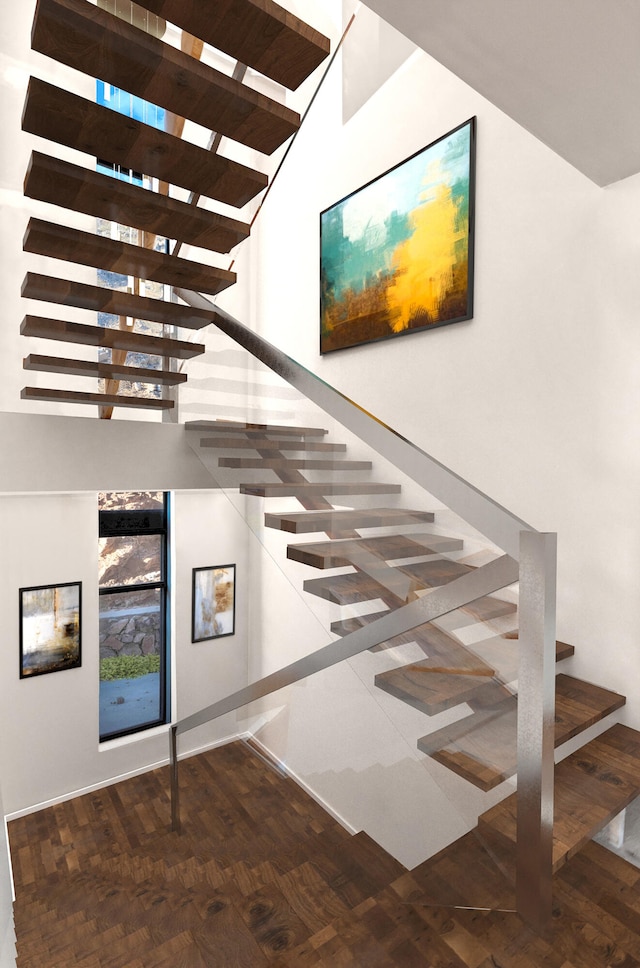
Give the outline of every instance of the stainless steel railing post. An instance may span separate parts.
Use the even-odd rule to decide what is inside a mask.
[[[179,793],[178,761],[177,750],[177,726],[173,725],[170,731],[170,770],[171,792],[171,828],[173,832],[180,833],[181,831]]]
[[[555,647],[556,565],[556,535],[522,531],[520,540],[518,719],[518,753],[516,895],[518,914],[541,934],[549,927],[552,911],[552,867],[554,788]]]

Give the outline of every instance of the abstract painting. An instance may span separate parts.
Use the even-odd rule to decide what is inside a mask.
[[[235,634],[235,563],[221,566],[208,566],[193,569],[192,624],[192,643]]]
[[[81,667],[81,582],[52,585],[19,589],[20,607],[20,678],[28,678],[43,674]]]
[[[323,353],[471,319],[473,314],[473,250],[475,146],[475,118],[471,119],[321,213],[321,325],[320,352]]]

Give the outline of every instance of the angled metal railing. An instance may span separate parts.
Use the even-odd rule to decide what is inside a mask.
[[[555,604],[556,548],[555,535],[542,534],[449,469],[200,294],[177,288],[175,294],[190,306],[211,312],[211,323],[273,371],[502,549],[505,555],[389,613],[375,621],[178,722],[171,728],[170,743],[173,830],[180,829],[177,735],[270,694],[476,600],[519,581],[520,657],[517,724],[518,740],[518,828],[516,859],[516,892],[518,913],[538,930],[543,930],[551,919],[552,838],[553,832],[553,769],[555,690]]]

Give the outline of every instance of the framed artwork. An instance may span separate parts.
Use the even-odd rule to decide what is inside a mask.
[[[235,634],[235,564],[193,568],[192,621],[192,643]]]
[[[471,119],[321,213],[320,219],[321,305],[320,354],[471,319],[473,314],[473,255],[475,176],[475,118]]]
[[[20,678],[30,678],[34,676],[80,667],[81,663],[81,602],[82,582],[74,582],[53,585],[24,588],[19,589],[20,639]]]

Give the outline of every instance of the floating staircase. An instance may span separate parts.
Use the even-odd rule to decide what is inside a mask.
[[[347,572],[303,580],[303,591],[340,606],[383,602],[391,610],[475,570],[472,564],[457,559],[463,551],[463,540],[424,529],[436,516],[433,512],[398,508],[335,509],[327,500],[331,495],[399,493],[399,485],[373,485],[368,482],[310,484],[302,474],[304,459],[293,469],[283,452],[290,449],[311,450],[325,434],[321,429],[249,425],[227,421],[201,421],[186,425],[204,448],[217,450],[219,466],[236,471],[235,484],[240,493],[264,498],[294,496],[307,510],[265,514],[265,527],[298,534],[326,534],[325,539],[287,545],[287,558],[320,571],[350,568]],[[517,604],[490,594],[462,607],[451,631],[430,622],[373,647],[375,652],[410,644],[424,653],[424,659],[375,675],[375,686],[432,718],[447,710],[460,709],[460,719],[416,739],[420,751],[484,793],[494,789],[516,773],[517,697],[513,683],[518,677]],[[556,767],[557,810],[554,858],[555,870],[640,793],[640,770],[636,783],[628,773],[606,772],[603,765],[618,747],[628,758],[628,767],[640,764],[640,734],[616,725]],[[555,744],[558,748],[623,707],[624,696],[560,672],[556,676]],[[514,846],[516,793],[479,817],[479,833],[503,851]],[[348,635],[387,614],[378,610],[332,622],[330,631],[339,636]],[[486,624],[486,638],[469,647],[454,632],[469,622]],[[250,484],[242,480],[243,469],[267,470],[282,482]],[[565,815],[565,808],[575,814],[581,794],[579,781],[581,770],[590,780],[583,790],[587,801],[579,823]],[[240,447],[253,450],[257,456],[243,460],[225,456],[225,450]],[[561,662],[574,654],[572,645],[556,642],[556,661]],[[378,534],[371,532],[396,526],[415,530]],[[333,462],[338,469],[355,470],[346,459]],[[323,447],[339,446],[323,439]]]
[[[107,337],[103,327],[27,315],[21,333],[99,348],[99,359],[76,361],[31,352],[24,361],[25,370],[103,381],[94,391],[24,387],[21,396],[26,400],[98,405],[100,416],[109,418],[115,406],[171,410],[176,405],[166,387],[185,382],[173,361],[203,354],[204,345],[166,334],[165,326],[196,330],[208,324],[212,315],[145,293],[145,285],[184,287],[215,296],[237,280],[230,268],[205,264],[177,256],[183,244],[210,251],[214,263],[249,236],[250,226],[240,211],[268,187],[268,176],[259,169],[225,157],[218,150],[223,137],[267,157],[284,144],[300,127],[299,113],[243,81],[249,68],[294,91],[328,57],[330,40],[271,0],[233,0],[222,3],[187,3],[182,0],[149,0],[137,5],[111,0],[37,0],[30,43],[36,52],[166,110],[166,130],[159,130],[36,77],[30,77],[22,120],[23,130],[56,145],[77,149],[96,161],[79,165],[39,150],[32,151],[23,190],[29,198],[124,227],[118,239],[42,219],[30,218],[22,244],[26,252],[131,277],[133,292],[28,272],[22,287],[23,297],[111,316]],[[231,75],[216,70],[201,58],[204,42],[237,61]],[[211,131],[208,150],[182,139],[185,121],[191,121]],[[135,173],[146,188],[95,170],[96,163]],[[169,21],[180,45],[162,40]],[[236,210],[237,216],[216,209],[219,202]],[[190,193],[186,201],[176,196],[172,186]],[[142,336],[143,344],[127,337]]]

